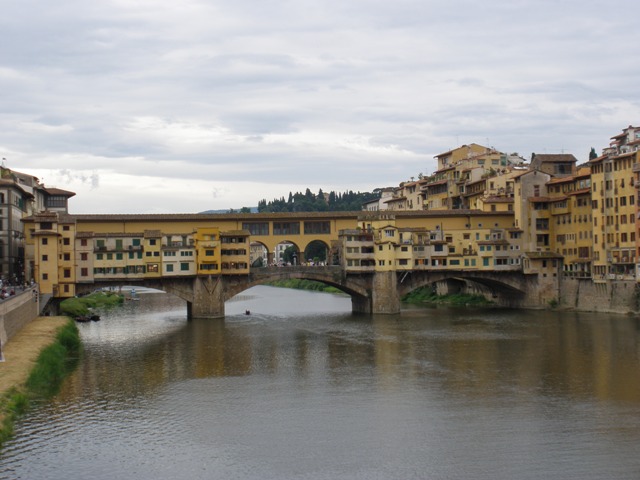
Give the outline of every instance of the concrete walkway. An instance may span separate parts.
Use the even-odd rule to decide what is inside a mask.
[[[38,317],[27,325],[14,336],[7,344],[2,346],[4,362],[0,362],[0,395],[5,393],[13,387],[19,387],[25,383],[32,369],[41,350],[53,342],[58,328],[64,325],[70,318],[62,316],[55,317]]]

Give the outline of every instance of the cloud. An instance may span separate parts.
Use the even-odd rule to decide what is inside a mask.
[[[32,0],[6,4],[0,24],[8,41],[0,44],[0,86],[3,92],[0,150],[11,168],[43,172],[47,181],[78,192],[72,207],[104,212],[129,210],[202,211],[216,205],[195,205],[210,200],[224,208],[237,208],[250,199],[280,197],[295,186],[328,189],[355,186],[368,190],[397,183],[435,168],[433,156],[463,143],[487,143],[503,151],[567,151],[582,159],[593,145],[599,151],[622,128],[637,122],[640,98],[636,85],[640,67],[633,59],[633,47],[640,39],[633,15],[611,15],[629,8],[621,0],[488,2],[429,0],[322,2],[199,1],[97,0],[90,2],[62,0],[51,6]]]

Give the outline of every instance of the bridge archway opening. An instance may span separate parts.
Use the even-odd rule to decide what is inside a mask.
[[[269,253],[268,249],[264,243],[260,242],[251,242],[250,247],[250,266],[255,268],[264,267],[268,265],[273,262],[273,253],[270,260]]]
[[[276,245],[274,256],[274,265],[281,266],[294,266],[300,264],[301,258],[299,246],[294,242],[287,240],[283,240]]]
[[[227,278],[224,294],[224,301],[228,301],[236,295],[255,286],[268,284],[273,281],[293,279],[315,281],[335,288],[345,294],[350,296],[354,312],[369,313],[371,308],[370,290],[366,285],[356,281],[349,281],[345,282],[339,266],[323,266],[294,265],[282,267],[273,266],[253,270],[250,277]]]
[[[327,260],[329,257],[330,248],[324,241],[320,240],[313,240],[306,246],[304,254],[304,262],[316,265],[321,264],[323,265],[328,264]]]

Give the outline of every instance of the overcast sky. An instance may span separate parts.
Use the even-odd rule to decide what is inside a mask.
[[[0,56],[0,153],[9,168],[38,176],[47,185],[77,192],[70,204],[71,213],[186,213],[247,206],[306,189],[369,191],[435,171],[434,155],[471,142],[530,157],[531,153],[571,153],[584,162],[592,146],[599,153],[622,128],[640,123],[640,32],[635,4],[616,0],[384,0],[55,0],[2,0]]]

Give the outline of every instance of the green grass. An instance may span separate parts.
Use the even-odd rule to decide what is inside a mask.
[[[41,351],[23,389],[14,388],[0,397],[0,412],[2,416],[2,422],[0,426],[0,446],[13,436],[14,425],[18,418],[27,411],[32,401],[49,398],[57,393],[64,379],[76,366],[82,349],[78,329],[74,321],[70,321],[58,330],[54,342]]]
[[[438,295],[429,287],[422,287],[411,292],[402,298],[402,302],[414,304],[449,305],[456,306],[479,305],[489,305],[494,304],[481,295],[462,294],[444,295]]]
[[[110,292],[96,292],[83,297],[76,297],[67,299],[61,302],[60,306],[62,314],[75,318],[88,315],[91,310],[109,308],[124,303],[124,296]]]

